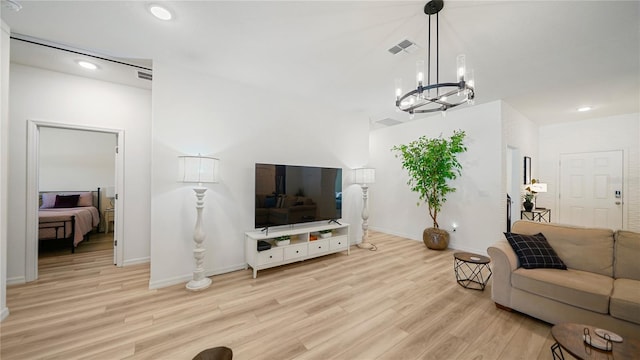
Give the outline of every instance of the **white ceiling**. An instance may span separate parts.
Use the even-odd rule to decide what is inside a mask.
[[[148,1],[22,1],[22,10],[14,13],[2,7],[2,18],[13,32],[84,49],[112,57],[152,59],[239,81],[255,89],[303,97],[369,117],[373,122],[386,118],[407,121],[408,115],[394,111],[393,78],[402,77],[405,84],[413,82],[416,59],[425,58],[427,19],[423,12],[424,1],[256,1],[158,1],[174,13],[176,19],[166,22],[155,19],[147,11]],[[474,69],[476,82],[476,104],[503,99],[536,123],[542,124],[640,112],[640,1],[445,1],[445,7],[440,14],[440,81],[453,81],[456,54],[466,53],[467,67]],[[386,50],[406,37],[422,47],[414,54],[391,55]],[[13,61],[27,63],[35,58],[17,45],[12,51]],[[577,113],[577,107],[589,104],[595,109],[587,113]]]

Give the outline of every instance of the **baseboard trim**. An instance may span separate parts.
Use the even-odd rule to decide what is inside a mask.
[[[482,249],[472,248],[465,246],[461,246],[453,239],[451,239],[449,245],[448,249],[469,252],[483,255],[487,255],[486,249]],[[422,242],[422,239],[413,238],[410,234],[396,232],[388,230],[383,228],[375,227],[370,227],[369,229],[387,234],[402,237],[411,240],[418,241]]]
[[[192,273],[189,274],[178,276],[156,281],[149,281],[149,289],[157,289],[175,285],[178,284],[186,283],[192,279]],[[235,265],[225,268],[213,270],[206,270],[204,275],[208,277],[245,269],[246,263]],[[251,273],[247,272],[248,276],[251,276]]]
[[[138,264],[149,263],[150,261],[150,257],[141,257],[143,258],[139,258],[129,259],[124,261],[123,266],[137,265]]]
[[[24,284],[26,283],[26,279],[24,276],[21,276],[17,277],[7,278],[6,283],[8,285]]]
[[[9,309],[6,307],[2,309],[0,313],[0,322],[4,320],[4,319],[8,317],[9,313]]]

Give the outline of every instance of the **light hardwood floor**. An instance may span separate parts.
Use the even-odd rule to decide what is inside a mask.
[[[1,359],[190,359],[202,349],[223,345],[232,348],[236,359],[552,359],[550,325],[523,315],[496,309],[490,298],[490,284],[484,292],[465,289],[456,283],[453,268],[453,250],[438,252],[427,249],[422,243],[372,231],[370,240],[379,247],[375,252],[352,247],[350,257],[343,253],[258,272],[258,279],[252,279],[251,269],[212,277],[212,287],[202,292],[189,292],[181,285],[155,290],[148,290],[149,265],[141,265],[119,268],[112,266],[110,250],[40,259],[40,280],[24,285],[10,286],[6,292],[10,315],[0,326]]]

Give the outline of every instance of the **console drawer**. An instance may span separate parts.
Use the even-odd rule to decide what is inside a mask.
[[[329,249],[332,250],[341,249],[345,249],[345,251],[348,247],[348,240],[347,236],[335,236],[337,237],[332,237],[330,240]]]
[[[284,258],[285,260],[294,259],[299,257],[303,257],[307,255],[307,244],[305,243],[306,244],[301,244],[288,246],[284,248]]]
[[[319,240],[321,239],[310,242],[309,243],[308,251],[309,255],[311,255],[315,254],[322,253],[329,251],[329,241],[327,240]]]
[[[259,266],[260,265],[272,263],[279,262],[283,261],[283,249],[275,248],[258,252],[257,261]]]

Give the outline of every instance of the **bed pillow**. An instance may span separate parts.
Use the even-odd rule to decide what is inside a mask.
[[[55,201],[54,208],[70,208],[75,207],[78,205],[78,201],[80,196],[79,194],[74,194],[76,195],[57,195]]]
[[[40,208],[44,209],[48,208],[52,208],[54,207],[57,194],[53,193],[43,193],[42,196],[42,203],[40,207]]]
[[[512,233],[504,233],[507,240],[515,252],[523,268],[528,269],[542,268],[561,269],[566,270],[567,267],[550,245],[542,233],[531,235],[527,235]]]
[[[77,205],[79,207],[86,207],[93,206],[93,194],[90,192],[83,192],[79,194],[79,199]]]

